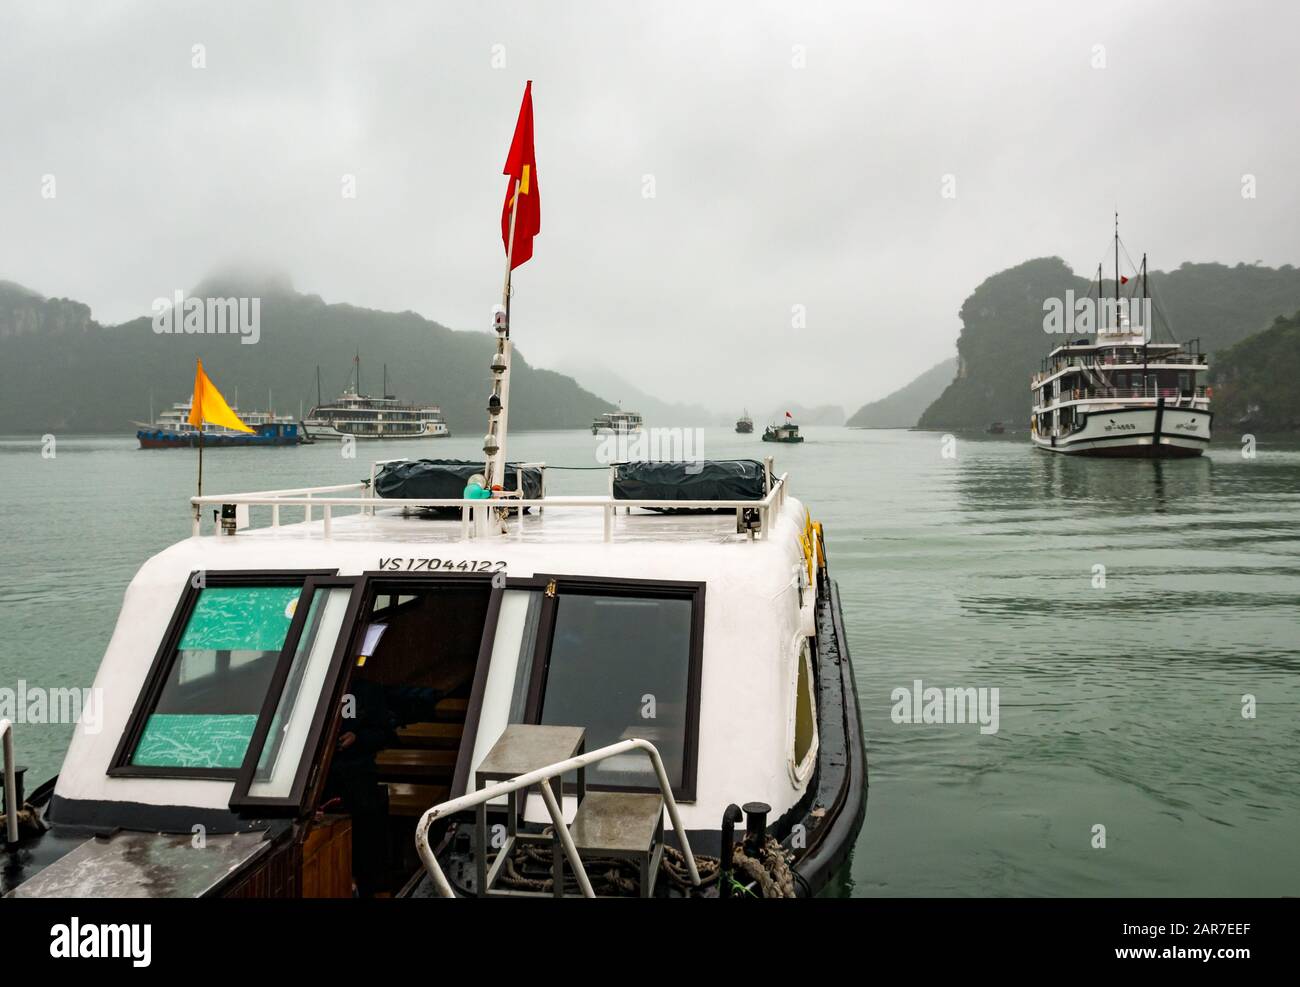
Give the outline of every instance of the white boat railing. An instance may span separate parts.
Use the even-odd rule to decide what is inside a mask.
[[[6,843],[11,844],[17,843],[19,838],[18,816],[22,807],[16,805],[17,795],[16,768],[13,739],[13,725],[9,719],[0,719],[0,740],[3,750],[3,780],[6,815]]]
[[[619,509],[678,510],[734,510],[739,524],[746,510],[757,510],[759,515],[757,534],[761,537],[768,531],[773,511],[783,506],[788,482],[788,472],[770,479],[766,496],[757,500],[629,500],[598,496],[544,496],[540,498],[523,498],[513,491],[501,492],[489,499],[439,498],[381,498],[375,496],[373,482],[219,495],[194,496],[189,499],[192,511],[192,535],[201,535],[203,507],[270,506],[272,510],[270,527],[281,526],[280,508],[288,506],[304,508],[304,522],[312,522],[314,509],[320,508],[323,536],[331,538],[335,509],[358,509],[361,513],[372,514],[378,508],[410,510],[458,508],[461,512],[461,538],[484,536],[488,531],[487,521],[493,510],[556,507],[600,510],[603,517],[603,539],[612,541],[615,515]],[[336,496],[351,491],[360,496]]]
[[[680,843],[693,885],[699,887],[700,879],[686,831],[682,823],[660,755],[653,744],[643,739],[629,739],[550,765],[431,807],[423,814],[416,827],[415,838],[417,851],[439,896],[454,899],[455,894],[438,861],[427,835],[433,823],[510,793],[537,785],[549,812],[555,832],[584,896],[593,899],[595,894],[563,816],[562,809],[548,782],[556,777],[634,750],[644,751],[652,762],[673,830]],[[475,852],[483,853],[486,849],[480,846]]]

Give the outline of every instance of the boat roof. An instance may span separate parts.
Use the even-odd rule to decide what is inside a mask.
[[[1185,344],[1174,342],[1148,342],[1144,344],[1142,336],[1133,336],[1115,337],[1111,339],[1094,341],[1078,340],[1060,345],[1051,350],[1051,354],[1066,351],[1094,351],[1121,348],[1144,347],[1148,350],[1164,350],[1175,351],[1181,349]]]
[[[618,582],[696,583],[704,587],[700,722],[710,725],[700,735],[697,800],[682,807],[688,829],[713,827],[732,790],[758,792],[780,812],[794,804],[808,780],[791,778],[786,768],[799,643],[814,634],[814,595],[804,591],[809,563],[808,514],[802,503],[788,493],[788,476],[772,477],[762,500],[715,502],[725,513],[660,513],[646,506],[688,507],[696,502],[627,501],[597,496],[548,496],[524,502],[530,512],[510,518],[504,535],[484,515],[505,501],[390,501],[368,495],[373,485],[358,484],[190,498],[206,515],[193,534],[148,560],[132,581],[95,682],[104,702],[96,731],[77,727],[54,794],[63,799],[222,810],[231,799],[232,781],[109,776],[109,768],[178,603],[195,573],[242,575],[318,571],[380,579],[454,572],[503,573],[510,579],[596,577]],[[258,508],[258,526],[234,527],[233,533],[210,535],[213,507]],[[461,519],[430,518],[417,505],[462,507]],[[722,753],[742,742],[750,755],[737,761]],[[738,531],[738,514],[760,530]],[[311,520],[300,520],[311,503]]]

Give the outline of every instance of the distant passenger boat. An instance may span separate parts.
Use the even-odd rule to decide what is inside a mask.
[[[995,421],[988,426],[986,430],[988,434],[1000,435],[1005,433],[1005,426],[1003,422],[999,421]]]
[[[762,441],[768,442],[799,443],[805,441],[799,433],[799,427],[793,420],[791,414],[787,410],[784,422],[779,425],[768,424],[762,437]]]
[[[257,411],[242,413],[232,409],[244,423],[255,431],[249,433],[210,424],[203,428],[203,444],[205,448],[241,446],[291,446],[312,442],[311,436],[291,416]],[[153,423],[134,422],[139,427],[136,434],[141,448],[151,449],[168,448],[193,448],[199,445],[199,431],[189,420],[191,401],[177,402],[169,409],[160,413]]]
[[[384,393],[382,397],[373,397],[360,393],[359,353],[355,361],[357,367],[355,382],[351,382],[340,397],[328,404],[320,401],[319,368],[317,372],[318,404],[312,408],[304,423],[316,437],[386,440],[448,437],[450,432],[438,405],[402,404],[396,396],[389,393],[386,366],[384,372]]]
[[[1118,269],[1119,239],[1116,231],[1116,295],[1113,303],[1101,301],[1101,269],[1097,276],[1097,308],[1114,304],[1115,313],[1107,326],[1098,321],[1096,339],[1079,338],[1054,348],[1031,380],[1032,402],[1031,439],[1038,448],[1060,453],[1115,457],[1172,458],[1199,456],[1210,443],[1212,417],[1209,388],[1199,382],[1208,371],[1208,362],[1197,342],[1152,342],[1145,254],[1140,268],[1142,324],[1135,324],[1123,309],[1136,298],[1121,305],[1118,286],[1130,279],[1120,277]]]
[[[746,409],[739,420],[735,423],[735,432],[741,434],[749,434],[753,432],[754,428],[753,421]]]
[[[629,434],[641,431],[643,423],[642,417],[639,413],[631,412],[616,411],[603,414],[594,419],[591,429],[593,435],[604,433],[619,434]]]

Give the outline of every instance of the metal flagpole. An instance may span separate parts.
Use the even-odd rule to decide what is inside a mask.
[[[489,400],[489,428],[484,444],[484,451],[487,457],[485,467],[485,481],[489,491],[496,482],[501,484],[504,490],[506,477],[509,382],[512,345],[510,338],[510,305],[513,253],[521,180],[516,178],[513,198],[508,240],[507,260],[503,284],[502,309],[497,315],[494,326],[498,335],[497,349],[491,365],[494,377],[492,394]]]
[[[190,416],[197,410],[199,420],[197,424],[198,432],[198,463],[197,496],[202,497],[203,438],[203,391],[201,371],[201,360],[196,358],[196,377],[191,397]],[[201,521],[202,505],[196,504],[194,513],[195,525],[194,535],[199,534],[199,525]]]
[[[198,485],[197,495],[202,498],[203,451],[203,422],[201,416],[198,428]],[[200,520],[202,510],[201,505],[196,505],[195,512],[196,520]]]

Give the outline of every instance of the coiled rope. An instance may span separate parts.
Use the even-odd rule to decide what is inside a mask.
[[[747,855],[742,844],[733,846],[733,869],[755,882],[764,898],[796,898],[794,875],[790,868],[787,851],[770,835],[757,858]],[[551,872],[553,859],[550,851],[535,843],[517,844],[503,864],[496,885],[541,894],[553,893],[554,881]],[[591,858],[583,861],[592,887],[598,896],[620,897],[635,896],[639,890],[640,867],[633,861],[619,858]],[[701,879],[698,889],[692,884],[684,855],[677,848],[665,845],[660,863],[660,876],[670,881],[680,891],[689,894],[717,882],[721,871],[719,858],[696,854],[695,861]],[[576,879],[566,873],[565,893],[579,894]],[[554,830],[548,826],[541,835],[550,836]]]

